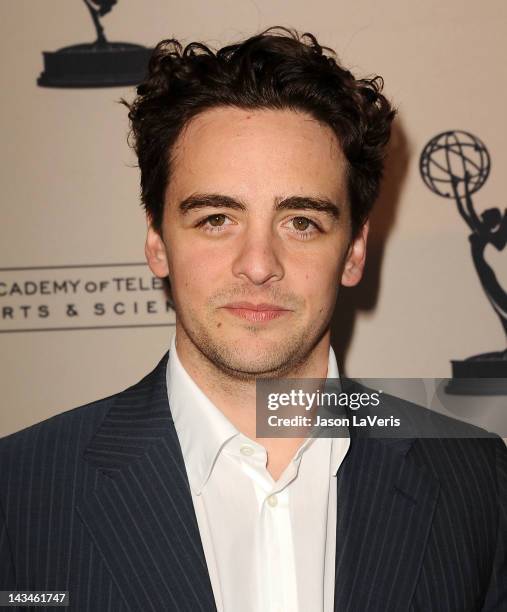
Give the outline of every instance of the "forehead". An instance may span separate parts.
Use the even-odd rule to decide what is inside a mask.
[[[178,197],[185,197],[196,191],[219,192],[242,197],[246,199],[257,196],[289,195],[311,191],[316,195],[338,198],[345,185],[345,160],[336,136],[330,127],[319,122],[306,113],[289,110],[249,110],[227,107],[221,107],[202,112],[191,120],[182,131],[176,142],[172,152],[169,192]]]

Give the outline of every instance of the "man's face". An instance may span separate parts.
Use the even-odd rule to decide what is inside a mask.
[[[349,205],[347,199],[345,160],[333,131],[306,114],[288,110],[244,110],[233,108],[216,108],[199,114],[183,130],[174,148],[171,178],[167,189],[161,238],[150,226],[145,250],[151,269],[158,277],[169,275],[177,318],[176,336],[178,345],[186,343],[228,374],[241,378],[283,375],[305,362],[316,346],[329,340],[329,327],[339,284],[354,285],[359,281],[363,266],[367,228],[352,242]]]

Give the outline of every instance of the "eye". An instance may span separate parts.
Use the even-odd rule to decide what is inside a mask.
[[[210,225],[214,227],[222,226],[224,223],[226,219],[225,215],[221,214],[217,214],[211,216],[207,218],[207,223],[208,221]]]
[[[222,231],[225,226],[230,225],[230,219],[224,214],[221,213],[217,214],[210,215],[202,220],[197,224],[197,227],[202,227],[206,232],[210,233],[214,233]]]
[[[296,230],[303,231],[307,229],[310,225],[310,220],[304,217],[295,217],[292,221],[293,226]]]
[[[290,229],[293,229],[300,237],[305,239],[310,237],[316,233],[321,231],[319,226],[315,222],[308,218],[303,216],[297,216],[289,220]]]

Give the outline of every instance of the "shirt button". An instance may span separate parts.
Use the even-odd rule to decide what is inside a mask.
[[[241,445],[240,452],[245,456],[250,456],[254,454],[254,450],[251,446],[247,445],[243,445],[242,447]]]
[[[278,503],[278,499],[276,495],[274,493],[267,498],[267,503],[268,503],[270,507],[276,507]]]

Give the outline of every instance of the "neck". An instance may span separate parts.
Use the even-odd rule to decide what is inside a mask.
[[[225,372],[203,354],[177,322],[176,329],[176,342],[178,357],[184,368],[203,392],[241,433],[262,445],[268,450],[268,468],[273,477],[282,471],[286,463],[286,456],[289,460],[305,438],[257,438],[256,433],[256,387],[255,378],[248,380],[230,373]],[[306,359],[295,368],[285,373],[282,378],[326,378],[329,358],[330,334],[329,329],[309,353]]]

